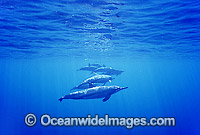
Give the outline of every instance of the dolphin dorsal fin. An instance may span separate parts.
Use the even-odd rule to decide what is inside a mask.
[[[108,94],[103,100],[103,102],[106,102],[111,96],[111,94]]]

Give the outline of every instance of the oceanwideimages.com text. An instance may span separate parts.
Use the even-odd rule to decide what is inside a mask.
[[[107,114],[103,116],[105,117],[101,117],[98,115],[93,116],[89,114],[87,117],[64,117],[66,118],[60,117],[51,117],[50,115],[46,114],[45,114],[40,117],[40,123],[41,125],[46,127],[51,126],[65,126],[69,127],[74,126],[117,126],[126,127],[127,129],[131,129],[138,126],[175,126],[176,122],[176,121],[174,117],[157,117],[159,118],[153,117],[149,119],[148,119],[144,117],[138,118],[140,117],[111,117]],[[26,125],[31,126],[35,125],[37,120],[35,115],[33,114],[27,114],[25,118],[25,121]]]

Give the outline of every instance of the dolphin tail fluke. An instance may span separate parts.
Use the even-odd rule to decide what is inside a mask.
[[[72,99],[74,97],[71,95],[66,95],[62,97],[58,100],[61,102],[62,102],[63,99]]]
[[[65,98],[60,98],[59,101],[62,102],[62,100]]]

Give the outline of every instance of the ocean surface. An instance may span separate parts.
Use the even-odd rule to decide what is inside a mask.
[[[0,0],[0,102],[0,135],[17,135],[28,134],[33,135],[37,134],[46,135],[62,134],[69,135],[199,135],[200,133],[200,61],[200,0],[134,0],[55,0],[51,1],[37,0]],[[40,117],[44,114],[48,114],[53,117],[86,117],[90,113],[93,117],[97,114],[103,118],[106,113],[111,117],[146,117],[149,119],[152,117],[174,117],[176,120],[176,127],[154,126],[144,127],[140,126],[129,129],[114,126],[80,127],[51,126],[45,127],[40,124]],[[124,71],[121,75],[114,76],[114,81],[106,83],[106,86],[115,85],[129,88],[112,95],[108,101],[102,103],[102,99],[74,100],[69,99],[64,100],[60,103],[57,99],[71,92],[70,89],[79,84],[85,79],[92,76],[91,72],[76,70],[88,65],[90,63],[97,63],[120,70]],[[36,126],[28,127],[24,121],[25,117],[29,113],[36,114],[37,120]]]

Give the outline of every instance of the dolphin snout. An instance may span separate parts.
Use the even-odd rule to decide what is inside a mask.
[[[122,89],[127,89],[129,87],[122,87],[119,89],[124,90]]]

